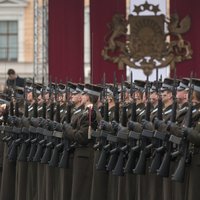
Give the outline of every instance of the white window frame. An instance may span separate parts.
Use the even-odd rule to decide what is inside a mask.
[[[0,21],[17,21],[18,25],[18,53],[17,62],[24,62],[24,24],[24,8],[27,4],[26,2],[20,3],[21,2],[17,0],[9,1],[12,3],[1,3],[4,2],[0,0]]]

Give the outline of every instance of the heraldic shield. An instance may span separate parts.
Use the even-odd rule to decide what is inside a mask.
[[[183,60],[191,59],[192,51],[190,43],[184,40],[182,34],[186,33],[190,29],[191,21],[189,16],[184,17],[180,22],[177,14],[172,15],[169,19],[163,14],[156,15],[160,10],[158,5],[149,4],[147,1],[143,5],[135,6],[133,11],[137,15],[129,15],[127,20],[122,15],[118,14],[114,15],[111,22],[108,27],[110,28],[109,33],[107,38],[106,36],[106,45],[102,51],[102,55],[105,60],[108,60],[118,64],[118,69],[123,69],[125,65],[138,69],[142,69],[145,75],[149,76],[154,68],[160,68],[165,67],[170,64],[173,69],[175,67],[175,63],[185,61]],[[153,15],[143,16],[138,14],[146,10],[154,13]]]

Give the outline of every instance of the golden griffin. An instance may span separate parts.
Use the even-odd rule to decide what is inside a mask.
[[[146,2],[144,4],[134,7],[134,11],[137,15],[129,15],[127,20],[123,15],[118,14],[114,15],[109,26],[109,33],[105,39],[106,44],[102,52],[103,58],[117,64],[119,69],[123,69],[125,65],[138,69],[142,69],[145,75],[149,76],[154,68],[160,68],[165,67],[170,64],[173,69],[177,62],[181,62],[188,59],[191,59],[192,55],[192,51],[191,46],[189,42],[184,40],[182,35],[190,30],[191,22],[189,15],[180,20],[177,14],[173,14],[169,19],[162,14],[160,15],[156,14],[160,11],[158,5],[148,4],[150,3]],[[154,15],[143,16],[138,14],[146,10],[154,13]]]

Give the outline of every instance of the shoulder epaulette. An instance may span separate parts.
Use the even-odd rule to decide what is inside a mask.
[[[165,110],[164,114],[168,114],[173,111],[171,110],[173,109],[170,109],[166,111]]]

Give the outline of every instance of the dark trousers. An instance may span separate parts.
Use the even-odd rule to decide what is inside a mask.
[[[66,200],[71,199],[72,183],[73,166],[73,160],[74,156],[72,152],[70,155],[69,161],[69,165],[68,168],[60,168],[59,171],[60,175],[59,178],[60,184],[60,188],[59,193],[60,191],[60,199],[58,200]]]
[[[15,200],[26,200],[27,183],[27,178],[28,166],[28,162],[25,162],[17,161],[16,168],[16,180],[15,187],[16,185],[15,190]]]
[[[96,165],[99,159],[100,155],[101,152],[97,150],[96,152],[95,150],[94,157],[93,170],[92,185],[91,192],[91,196],[90,200],[107,200],[108,181],[108,172],[106,171],[97,171],[96,169]]]
[[[92,147],[83,147],[81,148],[76,148],[74,152],[73,171],[72,185],[72,189],[71,200],[89,200],[90,198],[92,184],[93,168],[94,151]]]
[[[37,163],[35,162],[30,162],[28,163],[28,167],[27,184],[27,191],[26,200],[36,200],[38,199],[37,182]]]
[[[14,200],[15,198],[15,184],[16,166],[16,162],[10,162],[7,158],[8,148],[7,144],[4,144],[4,150],[3,165],[2,176],[1,185],[0,200]]]

